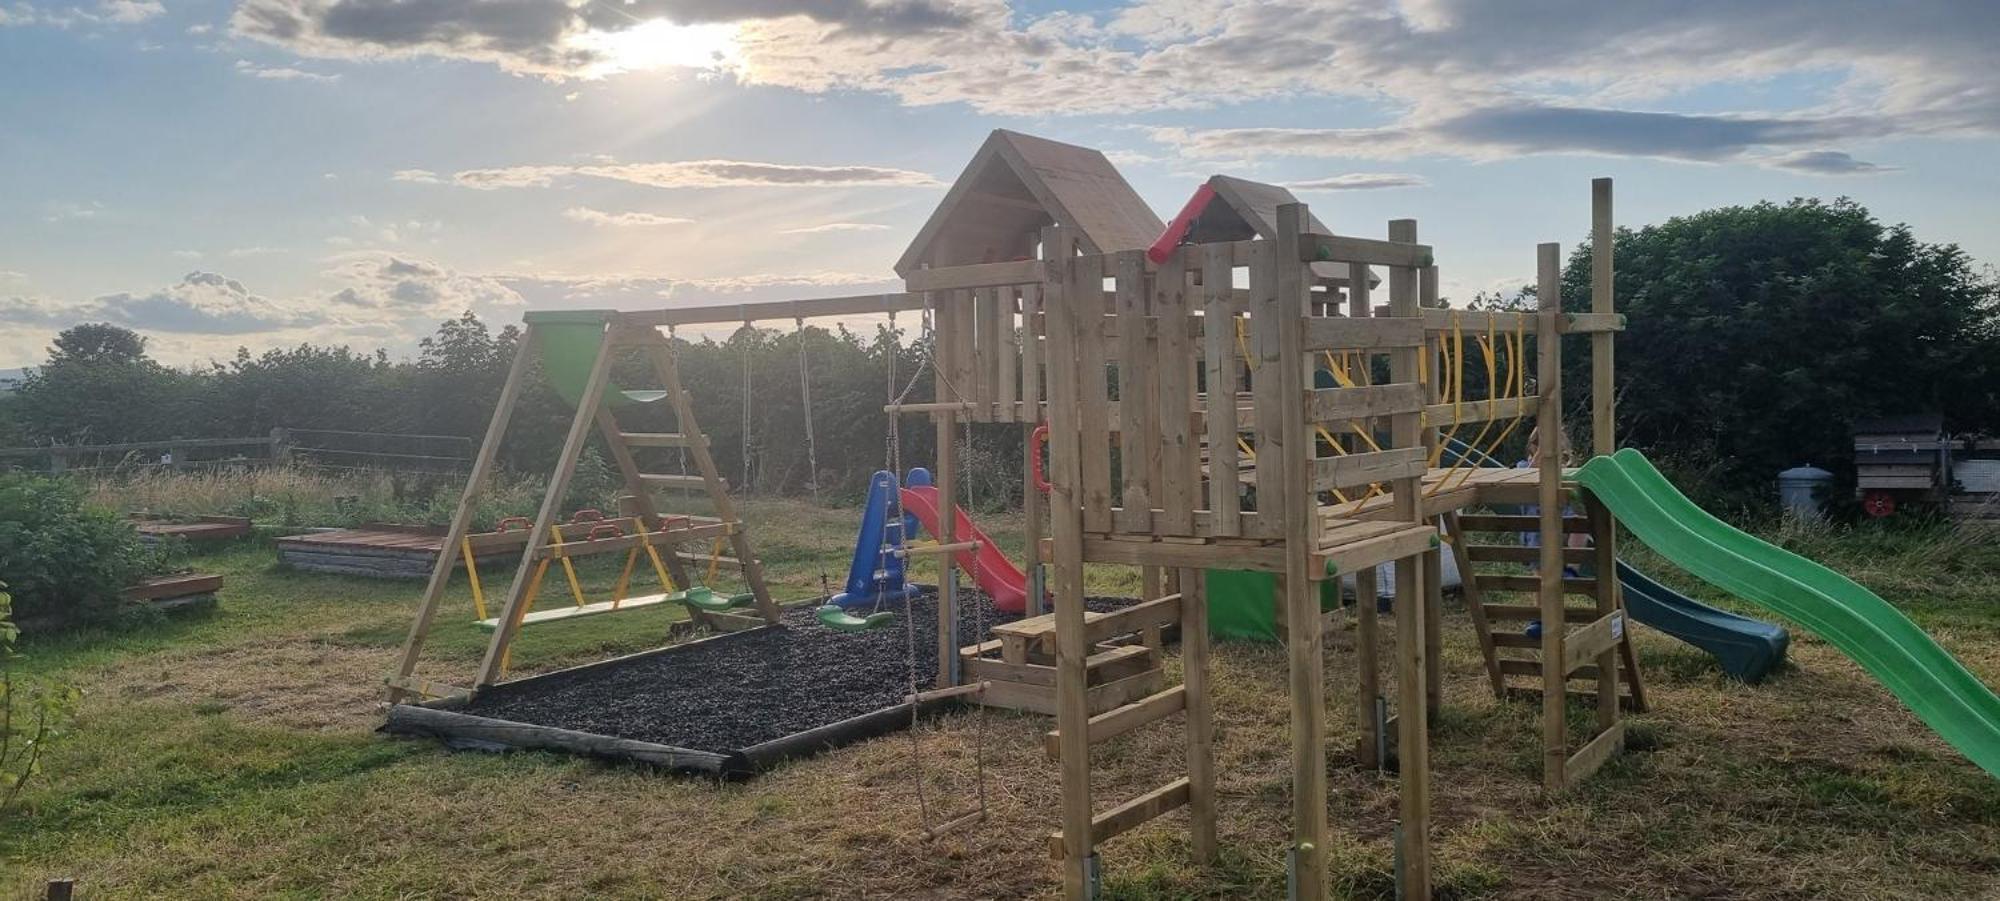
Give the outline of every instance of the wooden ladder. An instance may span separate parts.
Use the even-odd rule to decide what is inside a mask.
[[[1181,713],[1186,713],[1187,774],[1093,815],[1085,845],[1090,848],[1183,806],[1188,808],[1196,859],[1209,860],[1215,851],[1213,729],[1208,667],[1208,632],[1205,573],[1191,568],[1179,571],[1180,592],[1112,614],[1090,618],[1086,627],[1093,660],[1135,656],[1142,652],[1157,660],[1157,650],[1150,645],[1160,628],[1178,621],[1183,665],[1183,682],[1096,713],[1085,722],[1085,749]],[[1045,755],[1065,769],[1089,770],[1090,760],[1067,761],[1061,756],[1061,730],[1051,729],[1044,734]],[[1139,626],[1140,644],[1123,646],[1101,643],[1112,631]],[[1052,859],[1065,860],[1065,843],[1062,829],[1047,834]]]
[[[769,593],[762,567],[711,452],[709,440],[701,430],[692,403],[678,371],[678,360],[669,340],[646,328],[628,343],[642,347],[663,387],[674,416],[676,431],[665,433],[624,432],[608,405],[599,409],[597,427],[619,470],[639,515],[656,525],[661,519],[652,495],[658,488],[704,492],[725,530],[733,556],[722,559],[737,566],[754,599],[757,614],[767,623],[778,623],[780,611]],[[694,464],[694,474],[642,472],[633,448],[667,448],[683,451]],[[684,588],[694,585],[686,564],[697,558],[675,552],[667,557],[671,575]],[[689,606],[690,617],[700,625],[726,628],[724,616]]]
[[[1562,549],[1564,606],[1561,624],[1540,623],[1540,628],[1562,630],[1553,645],[1560,648],[1561,691],[1600,708],[1598,731],[1575,754],[1568,754],[1565,736],[1547,736],[1550,789],[1560,788],[1584,780],[1623,746],[1624,724],[1617,714],[1646,710],[1646,695],[1615,573],[1614,520],[1609,512],[1592,497],[1584,496],[1585,516],[1563,516],[1564,539],[1576,533],[1592,535],[1592,547]],[[1446,527],[1493,691],[1502,699],[1541,701],[1549,684],[1546,633],[1531,636],[1529,627],[1544,617],[1539,604],[1488,600],[1491,593],[1524,593],[1533,598],[1541,586],[1540,576],[1517,569],[1538,562],[1539,548],[1525,545],[1477,544],[1471,540],[1472,533],[1530,533],[1539,530],[1537,517],[1506,514],[1446,514]],[[1598,696],[1606,683],[1601,668],[1605,660],[1612,660],[1616,708],[1600,706]],[[1481,565],[1513,565],[1500,572],[1479,569]],[[1576,597],[1589,598],[1588,606],[1567,601]],[[1571,569],[1582,573],[1588,566],[1592,576],[1570,575]]]

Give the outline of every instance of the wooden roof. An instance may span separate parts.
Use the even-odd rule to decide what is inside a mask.
[[[1224,175],[1214,175],[1206,182],[1216,195],[1216,202],[1211,202],[1196,220],[1189,234],[1190,243],[1212,243],[1248,240],[1254,238],[1273,240],[1276,236],[1276,211],[1280,205],[1300,202],[1292,192],[1281,186]],[[1321,279],[1344,279],[1348,267],[1343,264],[1313,263],[1311,269]],[[1331,236],[1333,232],[1309,210],[1308,233]],[[1370,285],[1379,284],[1379,277],[1371,274]]]
[[[897,263],[895,271],[903,276],[925,264],[937,267],[1006,260],[1032,255],[1042,228],[1055,223],[1078,230],[1083,248],[1092,253],[1144,249],[1163,232],[1165,225],[1100,151],[1004,130],[991,132]]]

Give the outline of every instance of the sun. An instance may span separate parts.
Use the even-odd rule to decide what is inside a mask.
[[[602,77],[619,73],[674,68],[713,70],[729,68],[739,61],[738,28],[735,24],[680,25],[664,19],[655,19],[618,31],[591,31],[578,36],[571,41],[574,48],[592,53],[597,59],[586,71],[586,77]]]

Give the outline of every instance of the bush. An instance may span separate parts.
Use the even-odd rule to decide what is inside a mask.
[[[0,474],[0,580],[9,584],[17,619],[41,627],[61,627],[105,621],[116,617],[122,605],[120,591],[148,573],[160,562],[158,553],[142,543],[132,526],[116,513],[87,504],[83,487],[72,482],[21,474]]]
[[[40,770],[47,746],[67,725],[78,696],[74,687],[52,679],[34,679],[16,675],[13,664],[19,655],[13,649],[19,631],[11,620],[11,596],[5,582],[0,582],[0,822],[4,820],[17,804],[27,784]]]

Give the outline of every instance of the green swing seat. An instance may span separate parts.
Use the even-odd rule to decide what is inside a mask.
[[[860,632],[880,627],[892,621],[894,617],[894,612],[884,611],[872,613],[865,617],[855,616],[836,604],[826,604],[816,608],[816,617],[823,626],[841,632]]]
[[[668,595],[668,600],[684,603],[692,607],[709,612],[726,612],[753,602],[756,596],[750,592],[734,595],[723,595],[706,586],[694,586],[685,590]]]

